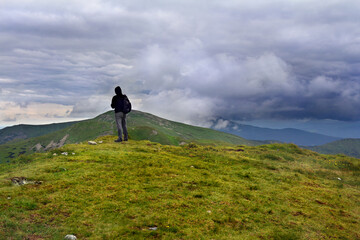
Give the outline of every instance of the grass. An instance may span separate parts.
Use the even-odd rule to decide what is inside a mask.
[[[119,144],[113,142],[115,137],[106,136],[99,138],[104,143],[92,146],[85,143],[68,145],[47,153],[20,156],[13,164],[1,164],[0,177],[0,239],[63,239],[66,234],[74,234],[80,239],[360,239],[359,188],[359,160],[340,155],[332,156],[323,155],[288,144],[276,144],[253,147],[240,145],[236,146],[203,146],[193,143],[182,146],[172,146],[146,141],[131,141]],[[43,181],[42,185],[13,186],[9,179],[15,176],[23,176],[31,180]],[[69,152],[67,156],[60,153]]]

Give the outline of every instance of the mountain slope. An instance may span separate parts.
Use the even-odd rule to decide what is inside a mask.
[[[307,148],[317,152],[325,154],[345,154],[353,157],[360,158],[360,139],[343,139],[341,140],[340,140],[325,144],[320,146],[311,147]]]
[[[340,139],[338,138],[324,135],[291,128],[279,129],[274,129],[257,127],[248,125],[240,124],[230,121],[225,120],[221,120],[222,123],[226,123],[226,127],[218,127],[217,123],[212,128],[225,132],[237,135],[247,139],[258,140],[264,141],[265,140],[273,140],[288,143],[293,143],[298,145],[307,146],[319,145],[331,142]],[[219,119],[217,122],[219,123]]]
[[[45,135],[65,128],[71,126],[71,125],[77,123],[75,122],[68,122],[64,123],[58,123],[42,125],[27,125],[23,124],[4,128],[0,130],[0,144],[4,144],[11,141],[28,139],[29,138]]]
[[[247,140],[240,137],[211,129],[192,126],[163,119],[150,114],[134,110],[129,114],[127,119],[128,123],[129,138],[133,140],[148,140],[164,144],[177,145],[191,142],[195,142],[203,144],[224,144],[251,145],[259,145],[260,142]],[[64,129],[41,136],[24,140],[0,145],[0,162],[8,161],[12,158],[19,156],[17,155],[38,151],[43,151],[58,147],[68,143],[74,143],[94,139],[100,136],[107,135],[116,135],[116,129],[113,111],[109,111],[96,117],[96,118],[78,122]]]
[[[3,164],[0,170],[0,235],[5,239],[63,239],[66,234],[74,234],[79,239],[294,239],[360,239],[359,225],[360,221],[359,212],[359,159],[340,156],[330,156],[322,155],[287,144],[277,144],[254,147],[224,147],[202,146],[191,144],[179,147],[162,145],[147,141],[132,141],[119,144],[113,142],[113,136],[99,138],[104,143],[93,146],[86,144],[73,144],[45,153],[22,156],[18,159],[16,164]],[[26,177],[32,184],[17,186],[10,184],[17,177]],[[69,155],[60,155],[67,151]]]

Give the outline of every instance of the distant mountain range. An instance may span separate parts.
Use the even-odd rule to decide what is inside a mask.
[[[226,120],[218,119],[212,127],[214,129],[228,133],[234,134],[247,139],[264,141],[269,140],[278,141],[288,143],[293,143],[297,145],[304,146],[313,146],[325,144],[333,141],[340,140],[340,138],[310,132],[292,128],[278,129],[265,128],[252,126],[251,125],[239,124],[235,122]]]
[[[96,118],[82,121],[59,124],[41,125],[36,126],[32,125],[19,125],[5,128],[0,130],[0,162],[8,161],[12,158],[16,157],[21,154],[44,151],[61,146],[68,143],[75,143],[94,139],[100,136],[107,135],[117,135],[113,111],[109,111],[96,117]],[[252,146],[266,143],[266,142],[247,140],[238,136],[206,128],[197,127],[167,120],[148,113],[133,110],[127,117],[128,124],[129,138],[133,140],[148,140],[169,145],[179,145],[191,142],[195,142],[200,144],[219,145],[227,145],[231,144]]]

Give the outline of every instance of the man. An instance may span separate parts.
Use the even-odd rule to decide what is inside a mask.
[[[114,141],[117,142],[122,142],[123,138],[122,137],[122,132],[123,130],[124,137],[124,141],[128,141],[128,135],[126,123],[126,114],[131,111],[131,104],[129,100],[126,95],[123,95],[121,89],[118,85],[115,89],[116,94],[112,99],[111,107],[116,110],[115,111],[115,119],[117,127],[118,133],[118,139]]]

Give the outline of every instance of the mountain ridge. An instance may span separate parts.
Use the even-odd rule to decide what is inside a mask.
[[[294,128],[275,129],[269,128],[265,128],[249,125],[237,123],[233,121],[221,119],[217,119],[211,128],[221,131],[237,135],[246,139],[256,140],[261,141],[265,141],[269,140],[278,141],[286,143],[293,143],[302,146],[322,145],[333,141],[340,140],[341,138],[324,135],[322,134],[314,133]]]
[[[11,126],[10,126],[0,129],[0,145],[9,142],[18,140],[22,140],[47,134],[56,131],[60,130],[78,122],[79,121],[72,121],[70,122],[58,123],[44,124],[38,125],[22,124]]]
[[[265,142],[247,140],[238,136],[210,129],[193,126],[164,119],[151,114],[134,110],[127,116],[128,126],[129,138],[135,140],[148,140],[170,145],[178,145],[192,142],[196,142],[202,144],[213,144],[258,145]],[[79,121],[57,131],[53,131],[44,135],[33,138],[9,142],[5,144],[0,145],[0,162],[9,161],[21,154],[25,154],[47,150],[53,147],[59,147],[64,144],[73,143],[78,143],[83,141],[92,140],[100,136],[107,135],[117,135],[116,125],[114,120],[113,111],[108,111],[94,118],[81,121]]]

